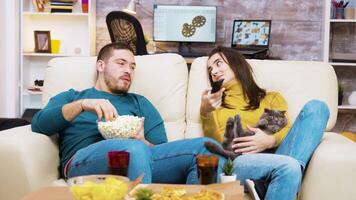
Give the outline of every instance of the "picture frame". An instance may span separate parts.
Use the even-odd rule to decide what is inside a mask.
[[[34,31],[35,51],[37,53],[51,53],[51,42],[50,31]]]

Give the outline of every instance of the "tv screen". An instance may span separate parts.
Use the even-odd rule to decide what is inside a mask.
[[[215,42],[216,38],[216,6],[187,6],[165,5],[154,5],[154,21],[153,40],[156,41],[188,42]]]
[[[232,47],[245,46],[255,46],[268,47],[269,43],[271,27],[271,21],[269,20],[235,20],[234,23],[233,27],[232,40]]]

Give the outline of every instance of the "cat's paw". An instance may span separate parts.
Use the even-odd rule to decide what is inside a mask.
[[[232,127],[234,123],[234,119],[230,117],[229,117],[226,123],[226,127]]]
[[[234,119],[230,117],[230,119],[229,117],[226,123],[225,134],[225,136],[229,136],[232,130],[233,130],[234,124]]]
[[[237,113],[234,117],[234,123],[237,123],[235,124],[240,123],[241,120],[239,115]]]

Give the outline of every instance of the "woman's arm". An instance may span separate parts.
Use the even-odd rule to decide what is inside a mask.
[[[279,131],[272,135],[267,134],[261,130],[257,128],[253,128],[249,127],[250,130],[255,133],[255,135],[241,138],[234,138],[232,147],[236,153],[242,153],[244,154],[261,152],[267,149],[273,148],[278,146],[284,138],[288,132],[291,126],[290,120],[289,120],[287,112],[286,113],[287,121],[287,125]],[[272,92],[267,95],[266,100],[268,103],[270,109],[277,110],[283,110],[287,111],[287,104],[282,95],[276,92]]]
[[[217,118],[218,113],[214,111],[221,106],[222,100],[222,96],[224,89],[223,87],[220,91],[213,94],[210,94],[210,89],[205,90],[202,94],[201,100],[200,113],[202,124],[203,131],[205,136],[208,137],[212,138],[220,142],[223,142],[224,127],[220,127],[218,124],[218,116]]]

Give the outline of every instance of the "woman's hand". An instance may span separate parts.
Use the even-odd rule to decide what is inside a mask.
[[[116,109],[111,103],[109,100],[103,99],[85,99],[81,100],[81,106],[83,111],[87,111],[96,113],[98,117],[98,121],[102,121],[101,120],[104,115],[105,121],[113,121],[118,115],[118,113]]]
[[[213,94],[210,93],[211,89],[209,89],[205,90],[202,94],[201,101],[200,114],[203,116],[207,117],[209,114],[220,106],[221,106],[222,102],[222,99],[223,91],[226,89],[222,88],[219,91]]]
[[[276,139],[273,135],[269,135],[264,132],[260,129],[247,126],[247,128],[251,131],[255,133],[255,135],[251,136],[242,137],[236,138],[233,141],[232,149],[234,149],[234,152],[237,153],[247,154],[258,153],[271,148],[275,147],[276,143]]]

